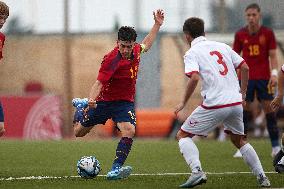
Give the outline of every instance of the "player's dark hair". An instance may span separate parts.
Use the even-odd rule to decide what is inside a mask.
[[[0,1],[0,14],[5,16],[7,19],[9,15],[9,6],[8,8],[7,4],[3,3],[5,2]]]
[[[196,38],[200,36],[204,36],[205,35],[204,30],[204,21],[201,19],[196,17],[192,17],[185,20],[183,27],[183,32],[190,35],[192,38]]]
[[[137,35],[137,34],[134,28],[129,26],[123,26],[119,29],[118,34],[118,40],[125,41],[136,41]]]
[[[259,13],[261,10],[260,6],[256,3],[251,3],[253,4],[249,4],[246,8],[245,11],[247,11],[249,9],[256,9]]]

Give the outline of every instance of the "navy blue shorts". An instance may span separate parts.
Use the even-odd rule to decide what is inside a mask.
[[[274,93],[275,91],[268,86],[269,80],[249,80],[248,83],[247,91],[246,96],[246,101],[253,102],[255,95],[259,101],[266,100],[273,100]]]
[[[4,114],[1,102],[0,103],[0,122],[4,122]]]
[[[88,116],[84,118],[83,111],[77,110],[75,113],[73,122],[80,122],[82,126],[87,127],[93,126],[99,124],[105,124],[108,119],[112,119],[115,123],[122,122],[129,122],[135,126],[136,126],[136,117],[135,113],[134,104],[133,102],[123,101],[116,101],[104,102],[100,101],[102,102],[97,102],[97,106],[95,109],[91,109],[87,112]]]

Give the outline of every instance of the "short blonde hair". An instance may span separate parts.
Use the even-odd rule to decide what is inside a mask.
[[[2,2],[1,0],[0,2],[0,15],[4,15],[7,19],[9,15],[9,8],[6,3]]]

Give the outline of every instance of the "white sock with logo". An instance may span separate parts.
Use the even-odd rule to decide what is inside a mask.
[[[187,163],[190,167],[192,171],[192,173],[195,173],[202,170],[201,168],[201,164],[199,158],[199,153],[198,149],[191,138],[187,137],[179,140],[179,145],[180,151],[182,154]]]
[[[261,163],[257,154],[253,147],[248,143],[246,144],[240,148],[240,151],[242,155],[244,160],[248,165],[252,171],[254,175],[258,176],[263,175],[261,176],[265,176],[265,174],[262,167]]]

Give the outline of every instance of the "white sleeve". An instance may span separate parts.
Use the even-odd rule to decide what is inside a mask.
[[[189,77],[191,77],[191,74],[194,73],[199,73],[199,65],[198,65],[196,57],[192,54],[191,53],[187,53],[184,57],[185,70],[185,74]]]
[[[281,70],[284,74],[284,63],[281,67]]]
[[[234,67],[237,68],[243,63],[245,62],[243,58],[237,53],[232,49],[229,47],[229,49],[231,56]]]

